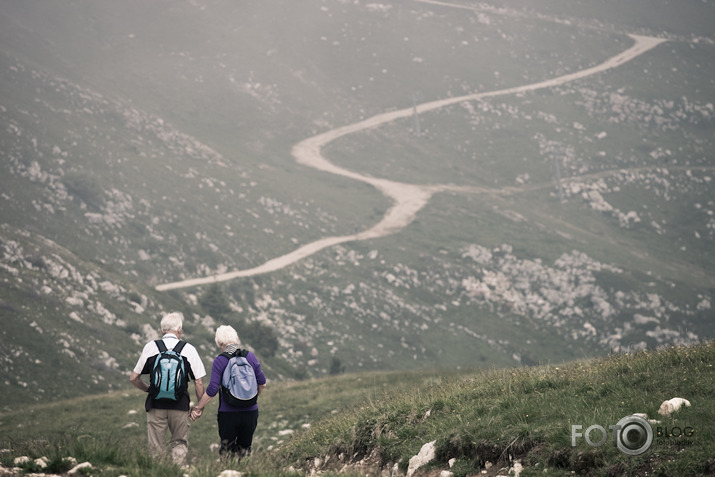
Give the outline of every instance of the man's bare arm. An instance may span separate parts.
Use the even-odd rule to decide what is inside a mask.
[[[195,389],[197,401],[198,402],[200,401],[204,394],[205,390],[203,382],[203,378],[199,378],[194,381],[195,385]]]
[[[149,385],[142,380],[140,375],[134,372],[131,372],[130,377],[130,381],[134,386],[142,391],[147,392],[148,392],[149,389]]]

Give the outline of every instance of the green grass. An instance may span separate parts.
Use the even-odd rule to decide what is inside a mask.
[[[710,343],[699,346],[618,356],[566,365],[489,371],[465,378],[447,380],[429,388],[417,387],[410,393],[374,400],[347,414],[334,417],[313,428],[280,450],[292,460],[309,460],[313,457],[344,453],[351,459],[356,460],[370,454],[378,455],[382,465],[397,462],[403,465],[427,442],[437,440],[437,466],[446,468],[448,459],[457,458],[462,475],[478,472],[491,452],[504,466],[510,456],[521,460],[527,469],[523,475],[541,475],[542,470],[555,473],[577,470],[585,458],[595,465],[594,475],[603,475],[625,457],[611,445],[591,449],[582,439],[575,448],[571,448],[570,425],[610,425],[633,413],[642,412],[658,419],[657,410],[662,401],[675,396],[688,398],[693,405],[670,417],[662,418],[662,426],[692,426],[695,430],[691,445],[662,445],[656,440],[646,455],[626,459],[624,472],[636,474],[649,465],[667,475],[688,475],[702,470],[713,451],[713,429],[709,425],[715,412],[710,397],[715,388],[712,367],[715,357],[715,346]]]
[[[88,454],[73,450],[79,446],[112,449],[122,464],[111,464],[112,469],[104,469],[102,475],[176,475],[156,463],[145,474],[143,465],[152,459],[146,454],[146,423],[144,409],[144,394],[132,388],[127,390],[29,406],[17,411],[0,413],[0,449],[10,449],[10,453],[0,453],[0,461],[6,465],[16,456],[27,455],[34,459],[45,456],[54,461],[70,455],[81,461],[80,457]],[[388,389],[401,389],[405,392],[412,387],[415,377],[412,373],[378,372],[357,375],[345,374],[326,379],[271,383],[262,398],[259,425],[254,438],[255,461],[274,454],[268,450],[278,447],[290,438],[290,431],[298,432],[306,425],[312,425],[326,416],[341,413],[363,402],[382,396]],[[217,403],[215,399],[208,407],[204,417],[192,424],[190,434],[190,460],[197,471],[194,475],[216,475],[220,465],[216,465],[218,437],[215,416]],[[95,465],[102,464],[107,460],[102,453],[84,458]],[[424,384],[440,375],[435,371],[426,372]]]
[[[454,373],[379,373],[353,374],[295,383],[280,383],[269,387],[262,400],[254,455],[240,462],[220,462],[205,446],[216,439],[213,418],[199,420],[191,428],[191,477],[216,475],[227,467],[252,475],[287,475],[291,467],[298,471],[358,474],[357,464],[375,469],[397,465],[406,470],[409,459],[427,442],[436,441],[436,456],[427,469],[448,469],[450,459],[455,459],[451,470],[458,476],[478,474],[489,461],[496,468],[507,467],[516,459],[524,465],[523,476],[576,474],[609,475],[700,475],[713,471],[715,450],[715,406],[711,398],[715,388],[715,342],[621,355],[559,365]],[[47,457],[53,467],[63,472],[64,458],[71,457],[94,464],[89,475],[178,475],[177,467],[148,458],[144,449],[145,439],[141,425],[123,430],[126,408],[138,408],[141,394],[133,392],[83,398],[54,404],[30,406],[23,414],[0,414],[2,463],[7,466],[16,456]],[[580,437],[572,448],[571,426],[612,425],[633,413],[645,413],[661,422],[653,425],[654,440],[648,451],[638,456],[626,456],[608,441],[604,446],[591,447]],[[676,396],[688,399],[692,405],[664,418],[656,413],[662,401]],[[663,432],[676,428],[693,430],[692,435],[662,439]],[[281,443],[277,438],[279,429],[296,428],[294,436]],[[37,470],[30,463],[25,470]],[[142,412],[134,417],[140,423]]]

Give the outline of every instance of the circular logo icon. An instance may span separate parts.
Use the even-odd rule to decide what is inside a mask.
[[[653,431],[649,422],[641,417],[633,415],[622,418],[617,424],[616,431],[616,444],[619,450],[625,454],[635,456],[642,454],[650,448],[653,440]]]

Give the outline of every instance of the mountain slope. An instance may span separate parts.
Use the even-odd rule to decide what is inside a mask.
[[[1,354],[8,370],[1,392],[7,407],[47,395],[66,397],[121,387],[143,343],[154,336],[162,312],[177,309],[185,313],[187,335],[209,360],[215,353],[212,334],[217,322],[231,322],[255,349],[260,347],[249,323],[262,325],[277,337],[278,347],[261,358],[273,379],[321,376],[338,360],[348,371],[437,367],[505,366],[554,362],[624,350],[692,343],[712,334],[713,246],[712,134],[714,78],[709,61],[715,41],[703,18],[715,18],[711,4],[688,0],[677,15],[648,22],[641,12],[669,12],[668,2],[632,2],[625,6],[545,2],[538,8],[516,0],[500,6],[483,3],[310,1],[306,2],[88,2],[57,4],[31,0],[6,2],[0,21],[0,149],[2,153],[0,180],[0,309],[4,325]],[[213,317],[202,303],[207,286],[159,293],[157,285],[255,267],[325,237],[357,235],[380,222],[393,203],[369,184],[300,165],[290,151],[302,140],[382,114],[478,93],[486,94],[342,136],[324,146],[321,155],[337,166],[361,176],[438,189],[407,227],[390,236],[332,246],[281,270],[220,285],[229,311]],[[593,67],[633,46],[632,33],[668,41],[616,68],[553,87],[491,97],[488,93],[546,81]],[[80,377],[72,388],[46,378],[50,362],[57,362],[64,378]]]

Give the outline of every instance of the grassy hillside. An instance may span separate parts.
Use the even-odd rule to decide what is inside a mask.
[[[691,343],[713,335],[715,208],[713,138],[713,3],[692,0],[673,3],[665,0],[564,2],[560,0],[450,3],[421,1],[349,2],[342,0],[279,0],[264,2],[174,0],[76,1],[9,0],[0,14],[0,279],[1,358],[7,371],[0,383],[3,410],[13,411],[30,402],[121,390],[143,344],[154,336],[162,312],[183,311],[186,334],[208,362],[216,353],[212,338],[217,323],[234,324],[275,381],[323,377],[338,359],[348,372],[530,365]],[[298,141],[387,112],[437,100],[537,83],[598,65],[633,45],[632,33],[669,40],[619,67],[556,87],[462,102],[346,135],[324,146],[323,155],[337,165],[363,175],[408,183],[444,186],[405,228],[391,236],[330,247],[283,270],[220,284],[226,307],[215,313],[203,301],[209,286],[158,293],[159,284],[255,267],[321,238],[353,234],[378,224],[392,203],[368,184],[298,165],[290,150]],[[263,353],[265,335],[278,345]]]
[[[488,475],[502,474],[519,462],[523,467],[521,476],[540,475],[711,475],[715,473],[713,420],[715,411],[711,397],[715,389],[715,347],[712,342],[690,347],[677,347],[566,364],[484,371],[411,373],[370,373],[318,379],[296,384],[277,383],[270,386],[261,400],[261,413],[254,454],[240,463],[216,463],[216,428],[210,413],[191,426],[191,476],[214,476],[228,467],[251,475],[289,475],[291,467],[300,473],[315,471],[356,475],[396,469],[402,473],[424,444],[435,440],[435,458],[416,474],[429,476],[433,470],[451,469],[455,476],[474,475],[488,469]],[[23,413],[0,413],[3,455],[0,460],[7,465],[15,456],[28,455],[34,459],[45,455],[58,462],[66,455],[89,461],[99,468],[90,475],[176,475],[176,470],[151,461],[143,451],[145,427],[140,393],[128,392],[26,407]],[[652,424],[653,442],[643,454],[632,456],[622,453],[610,441],[599,447],[590,446],[583,437],[572,435],[572,425],[582,425],[581,432],[595,424],[607,429],[632,413],[644,413],[660,422]],[[668,416],[658,415],[660,403],[674,397],[687,398],[691,404]],[[591,442],[601,439],[597,431],[591,435]]]

